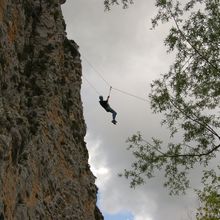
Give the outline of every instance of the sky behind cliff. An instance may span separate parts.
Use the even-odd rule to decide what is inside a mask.
[[[74,40],[80,47],[80,52],[82,56],[83,78],[82,96],[84,109],[84,114],[87,126],[87,135],[86,140],[90,155],[90,162],[93,171],[97,178],[97,184],[99,188],[99,206],[106,220],[186,220],[193,216],[192,211],[197,202],[190,190],[186,196],[176,197],[169,197],[167,189],[163,188],[163,175],[159,173],[156,178],[147,181],[144,186],[138,187],[134,190],[129,188],[129,182],[117,176],[124,168],[129,168],[132,161],[131,152],[127,151],[126,139],[137,131],[141,131],[145,139],[149,139],[153,136],[167,140],[168,134],[165,128],[160,127],[160,115],[152,114],[149,103],[113,90],[111,94],[110,104],[118,113],[117,117],[118,125],[116,126],[111,123],[111,115],[107,113],[99,106],[98,99],[99,93],[107,97],[109,89],[108,83],[114,87],[147,99],[151,82],[167,71],[174,55],[167,54],[163,42],[168,30],[166,25],[162,25],[155,30],[151,31],[151,19],[156,13],[154,1],[138,0],[127,11],[115,6],[110,12],[104,12],[103,0],[82,0],[78,1],[68,0],[62,7],[67,27],[67,33],[69,38]],[[107,84],[99,75],[103,76]],[[92,86],[88,84],[86,80],[90,82]],[[195,179],[196,184],[196,173],[194,173]]]

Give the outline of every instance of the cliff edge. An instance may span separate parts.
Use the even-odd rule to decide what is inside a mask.
[[[97,189],[94,183],[95,179],[88,164],[88,154],[84,140],[86,128],[83,116],[82,105],[80,94],[82,70],[80,56],[76,42],[66,39],[65,26],[61,10],[61,5],[66,0],[0,0],[0,7],[0,220],[50,219],[97,220],[103,220],[102,216],[96,205],[96,199]]]

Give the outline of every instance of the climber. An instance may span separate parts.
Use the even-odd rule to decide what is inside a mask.
[[[115,124],[118,122],[115,120],[117,114],[110,106],[108,102],[108,101],[110,97],[109,95],[107,98],[107,100],[103,100],[103,96],[99,96],[99,100],[100,98],[99,102],[102,107],[108,112],[111,112],[112,114],[112,119],[113,117],[112,123]]]

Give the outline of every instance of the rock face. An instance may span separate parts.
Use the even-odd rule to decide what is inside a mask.
[[[61,5],[66,0],[0,0],[0,220],[50,219],[55,220],[67,219],[80,220],[99,220],[104,219],[96,206],[96,197],[97,189],[94,184],[95,178],[91,172],[88,163],[88,154],[84,140],[86,129],[83,117],[82,106],[80,94],[81,82],[81,66],[80,55],[75,42],[67,39],[65,32],[65,24],[62,16]]]

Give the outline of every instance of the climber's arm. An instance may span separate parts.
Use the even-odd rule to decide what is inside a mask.
[[[106,101],[108,102],[108,101],[110,97],[111,96],[108,96]]]

